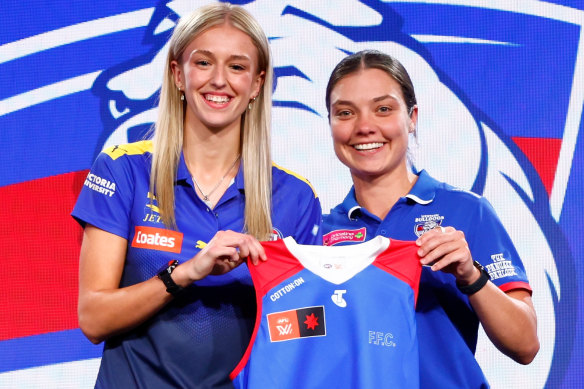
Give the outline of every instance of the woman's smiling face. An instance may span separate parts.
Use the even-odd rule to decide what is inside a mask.
[[[350,74],[339,80],[332,90],[330,97],[330,122],[335,151],[339,160],[349,168],[352,175],[364,179],[373,178],[396,171],[400,167],[407,166],[408,134],[414,131],[417,118],[417,110],[415,106],[409,114],[399,83],[383,70],[369,67]]]
[[[251,100],[259,94],[263,81],[264,72],[258,72],[258,52],[250,36],[226,22],[208,29],[196,36],[183,52],[181,62],[173,61],[172,66],[176,84],[184,93],[187,104],[186,115],[186,120],[198,122],[208,128],[217,130],[236,125],[240,126],[241,116]]]

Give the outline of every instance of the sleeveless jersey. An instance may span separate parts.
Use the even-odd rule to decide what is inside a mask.
[[[249,266],[257,296],[258,310],[254,332],[245,356],[230,375],[236,388],[291,388],[314,387],[357,388],[419,388],[419,363],[415,319],[415,307],[421,270],[415,243],[379,237],[358,245],[342,247],[331,247],[300,245],[290,237],[281,240],[262,243],[269,261]]]

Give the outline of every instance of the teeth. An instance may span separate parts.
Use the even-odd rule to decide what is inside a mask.
[[[383,143],[368,143],[366,144],[358,144],[353,146],[355,149],[360,150],[369,150],[379,148],[383,146]]]
[[[225,103],[229,101],[231,99],[227,96],[220,96],[208,94],[209,95],[205,95],[205,98],[209,101],[215,102],[218,103]]]

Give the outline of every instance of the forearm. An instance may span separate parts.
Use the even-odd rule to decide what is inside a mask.
[[[469,297],[470,302],[474,309],[486,333],[495,346],[503,353],[519,363],[528,364],[533,360],[539,349],[539,341],[537,335],[537,319],[529,293],[524,290],[517,290],[506,293],[502,291],[492,282],[488,282],[481,290]]]
[[[137,284],[123,288],[119,287],[124,269],[127,240],[88,224],[85,229],[80,256],[79,285],[78,318],[80,327],[84,334],[94,343],[98,343],[111,336],[130,330],[151,317],[173,298],[166,291],[165,284],[152,273],[152,278]]]
[[[85,335],[94,343],[98,343],[114,335],[131,330],[151,317],[172,299],[161,280],[155,277],[141,283],[123,288],[107,290],[86,291],[80,293],[78,309],[79,325]]]

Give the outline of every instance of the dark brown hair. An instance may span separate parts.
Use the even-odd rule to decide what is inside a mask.
[[[329,79],[326,90],[326,107],[330,119],[330,96],[332,91],[338,82],[345,77],[360,70],[373,68],[381,70],[385,72],[399,83],[407,109],[408,113],[411,114],[413,108],[417,103],[413,85],[411,80],[404,66],[396,59],[389,55],[376,50],[364,50],[350,55],[341,60],[334,68]]]

